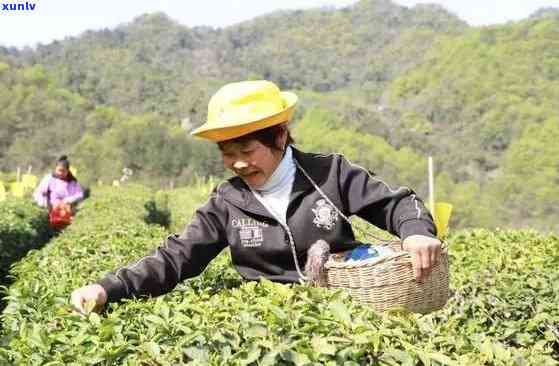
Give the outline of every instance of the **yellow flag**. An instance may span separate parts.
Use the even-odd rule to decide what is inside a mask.
[[[22,182],[21,182],[25,188],[27,188],[34,189],[36,186],[38,182],[38,178],[36,176],[29,174],[24,174],[22,177]]]
[[[15,197],[21,198],[23,197],[25,192],[25,188],[23,184],[19,182],[13,182],[12,184],[11,182],[10,191],[11,195]]]
[[[437,230],[438,235],[437,235],[439,239],[444,237],[448,232],[448,226],[453,207],[450,203],[442,202],[435,203],[434,218],[435,223]]]
[[[69,169],[73,176],[76,177],[77,177],[77,175],[78,169],[76,167],[72,166]]]

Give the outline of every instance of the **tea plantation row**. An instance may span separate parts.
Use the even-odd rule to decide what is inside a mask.
[[[170,212],[172,230],[180,230],[198,204],[204,201],[209,188],[201,184],[198,188],[183,189],[155,195],[143,187],[105,188],[93,192],[70,227],[41,250],[33,252],[12,269],[17,281],[9,288],[8,305],[2,315],[3,328],[0,343],[0,364],[25,365],[314,365],[559,365],[559,255],[559,238],[530,231],[490,231],[479,230],[460,232],[450,238],[452,297],[444,310],[425,316],[401,313],[379,314],[357,304],[341,292],[298,285],[288,286],[268,282],[244,282],[230,266],[228,252],[221,254],[200,277],[187,281],[168,294],[155,299],[138,299],[110,305],[105,313],[83,317],[71,312],[68,295],[74,288],[98,279],[105,273],[137,259],[160,242],[167,233],[161,226],[146,223],[146,203],[153,200]]]
[[[6,284],[10,279],[7,277],[10,266],[24,255],[28,250],[40,247],[44,243],[49,240],[53,233],[48,226],[48,216],[46,210],[39,208],[29,200],[14,198],[10,197],[9,199],[0,202],[0,285]]]

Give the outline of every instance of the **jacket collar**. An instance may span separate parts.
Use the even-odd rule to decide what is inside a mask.
[[[320,155],[302,152],[292,146],[293,152],[293,156],[298,165],[290,198],[290,205],[304,193],[314,187],[300,170],[300,168],[304,169],[314,182],[320,186],[327,178],[331,168],[332,160],[330,156]],[[273,218],[263,205],[258,201],[244,181],[238,177],[233,177],[218,187],[218,194],[224,199],[238,208],[264,217]]]
[[[312,184],[301,171],[300,168],[304,169],[304,170],[318,186],[321,186],[327,179],[331,169],[332,160],[330,156],[320,155],[302,152],[296,149],[293,149],[293,155],[299,166],[297,166],[297,170],[290,198],[290,203],[296,200],[301,195],[310,189],[314,189]]]

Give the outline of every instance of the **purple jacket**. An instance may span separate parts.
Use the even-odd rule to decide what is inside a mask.
[[[36,189],[33,195],[34,199],[39,206],[53,206],[61,202],[72,204],[82,200],[84,195],[80,184],[76,181],[66,181],[58,178],[49,173],[42,180]]]

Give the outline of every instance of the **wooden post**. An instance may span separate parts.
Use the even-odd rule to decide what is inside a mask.
[[[20,183],[18,182],[20,182],[21,173],[21,169],[18,165],[17,169],[16,182]]]
[[[434,186],[434,174],[433,159],[430,155],[428,158],[428,171],[429,193],[429,205],[432,216],[434,217],[435,213],[435,207]]]

